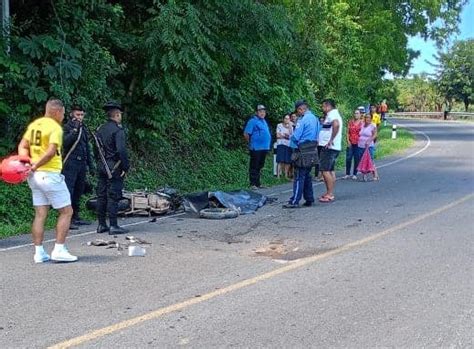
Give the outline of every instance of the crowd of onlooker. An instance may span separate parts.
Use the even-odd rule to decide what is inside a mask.
[[[277,165],[276,170],[276,175],[297,182],[300,174],[305,172],[300,184],[296,183],[294,189],[295,193],[308,187],[308,177],[311,181],[311,172],[314,167],[314,176],[316,181],[324,181],[327,186],[329,181],[328,192],[318,201],[325,202],[334,201],[331,182],[335,181],[334,164],[341,150],[341,141],[344,134],[346,139],[346,163],[345,175],[341,179],[366,180],[367,176],[358,172],[358,165],[366,151],[374,161],[378,129],[385,119],[388,107],[384,99],[379,105],[362,106],[355,109],[352,116],[345,125],[342,120],[333,100],[325,100],[322,105],[323,115],[318,117],[312,113],[307,102],[303,100],[295,102],[295,111],[284,115],[281,121],[276,128],[276,137],[275,148]],[[270,128],[266,120],[266,106],[258,105],[256,109],[256,114],[247,122],[244,132],[244,136],[249,143],[250,157],[249,173],[250,185],[252,189],[263,188],[260,179],[260,172],[264,165],[266,155],[270,151],[271,135]],[[295,165],[295,160],[302,151],[310,154],[314,150],[317,159],[308,171],[308,162],[301,166]],[[378,173],[374,165],[371,179],[375,181],[379,180]],[[307,206],[312,203],[312,194],[305,197]]]
[[[352,117],[347,123],[346,130],[346,139],[347,143],[346,152],[346,169],[345,176],[341,179],[350,179],[357,180],[357,169],[358,163],[366,147],[366,143],[369,138],[374,139],[367,144],[372,159],[374,159],[375,153],[375,146],[378,129],[386,117],[387,106],[384,100],[381,104],[368,106],[368,113],[365,106],[361,106],[354,110]],[[297,114],[293,112],[284,115],[281,123],[276,126],[276,159],[277,165],[276,174],[279,179],[282,175],[291,181],[293,177],[293,167],[291,161],[292,148],[290,146],[290,139],[296,126],[297,118]],[[322,181],[318,163],[315,167],[314,177],[316,181]],[[324,125],[325,115],[318,117],[320,125]],[[320,154],[322,146],[318,146],[318,154]],[[374,174],[374,180],[378,180],[378,174]]]

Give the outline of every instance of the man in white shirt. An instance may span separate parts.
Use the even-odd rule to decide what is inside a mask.
[[[320,161],[320,167],[326,187],[326,193],[319,198],[319,202],[328,203],[334,201],[334,188],[336,180],[334,169],[336,160],[341,150],[342,144],[342,132],[343,124],[342,119],[336,107],[335,101],[331,99],[325,99],[322,104],[322,109],[327,115],[319,135],[319,146],[322,146]]]

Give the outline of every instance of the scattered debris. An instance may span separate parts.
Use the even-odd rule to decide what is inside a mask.
[[[130,236],[126,236],[125,239],[129,241],[130,241],[130,243],[146,244],[151,245],[151,243],[138,237]]]
[[[144,257],[146,253],[146,251],[143,247],[139,246],[129,246],[128,249],[128,256],[133,256]]]
[[[111,240],[107,241],[102,239],[95,239],[97,240],[87,242],[87,245],[90,246],[104,246],[115,245],[116,243],[115,241]]]
[[[111,249],[116,248],[118,252],[128,249],[129,256],[145,256],[146,250],[142,247],[136,245],[151,245],[151,243],[143,239],[137,237],[131,236],[126,236],[125,238],[126,242],[122,243],[115,240],[111,240],[107,241],[107,240],[98,239],[91,241],[86,242],[87,246],[99,246],[97,247],[103,246],[107,249]]]

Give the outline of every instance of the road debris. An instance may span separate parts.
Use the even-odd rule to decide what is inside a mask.
[[[129,241],[131,242],[129,243],[133,243],[144,244],[151,245],[151,243],[138,237],[130,236],[126,236],[125,239]]]
[[[151,243],[143,239],[133,236],[126,236],[125,239],[126,241],[123,243],[116,240],[108,240],[98,239],[91,241],[86,242],[87,246],[105,247],[107,249],[111,249],[116,248],[120,252],[128,248],[128,256],[145,256],[146,250],[139,245],[151,245]]]
[[[116,243],[116,241],[111,240],[107,241],[102,239],[97,239],[93,241],[88,241],[87,244],[89,246],[104,246],[115,245]]]
[[[146,251],[143,247],[139,246],[129,246],[128,249],[128,256],[132,257],[135,256],[140,257],[144,257],[146,253]]]

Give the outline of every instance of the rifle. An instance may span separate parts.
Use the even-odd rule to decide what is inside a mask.
[[[110,179],[113,177],[112,172],[109,167],[104,154],[102,141],[97,137],[95,133],[91,132],[84,124],[84,126],[87,132],[91,135],[94,140],[101,162],[103,165],[105,169],[108,179]]]

